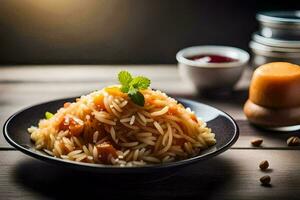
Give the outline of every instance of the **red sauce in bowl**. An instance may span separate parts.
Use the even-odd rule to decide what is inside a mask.
[[[189,57],[187,57],[187,59],[199,62],[208,63],[224,63],[235,62],[239,60],[232,58],[220,55],[210,54],[200,54],[202,55],[197,55]]]

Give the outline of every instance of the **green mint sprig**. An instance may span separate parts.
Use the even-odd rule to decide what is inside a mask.
[[[146,89],[150,86],[151,81],[147,78],[142,76],[138,76],[133,78],[131,74],[127,71],[120,71],[118,75],[119,82],[121,83],[121,91],[124,93],[128,93],[128,95],[134,103],[140,106],[144,106],[145,100],[143,94],[139,90]]]

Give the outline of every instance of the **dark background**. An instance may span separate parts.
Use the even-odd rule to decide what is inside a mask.
[[[258,29],[255,17],[256,12],[266,10],[293,10],[300,9],[300,0],[264,1],[240,0],[183,0],[179,1],[173,0],[1,0],[0,9],[0,65],[13,64],[143,64],[166,63],[176,63],[175,56],[176,52],[182,48],[194,45],[212,44],[236,46],[248,50],[248,44],[254,31]]]

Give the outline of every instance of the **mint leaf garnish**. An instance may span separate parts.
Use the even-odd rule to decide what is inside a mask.
[[[134,103],[140,106],[144,106],[145,100],[143,94],[141,92],[137,91],[137,92],[133,94],[129,94],[129,96]]]
[[[128,93],[129,96],[134,103],[141,106],[144,106],[145,100],[143,94],[139,91],[145,89],[146,89],[150,86],[151,80],[143,76],[138,76],[133,78],[131,74],[127,71],[120,71],[118,75],[119,82],[121,83],[121,91],[124,93]]]
[[[132,77],[130,73],[127,71],[121,71],[118,75],[119,82],[124,86],[128,86],[131,81],[132,81]]]
[[[147,78],[142,76],[137,76],[139,77],[135,77],[130,83],[130,85],[131,85],[136,88],[141,89],[147,89],[150,85],[151,81]]]

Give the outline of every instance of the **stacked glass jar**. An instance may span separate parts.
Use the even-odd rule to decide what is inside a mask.
[[[249,44],[253,54],[252,59],[252,66],[256,68],[257,67],[263,64],[271,62],[280,61],[288,62],[296,64],[300,64],[300,11],[273,11],[269,12],[264,12],[257,14],[257,19],[259,23],[260,27],[259,31],[253,34],[252,40]]]

